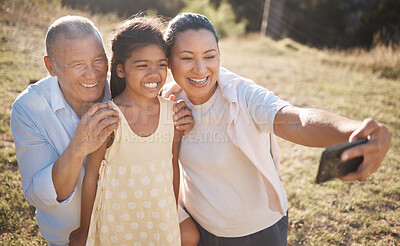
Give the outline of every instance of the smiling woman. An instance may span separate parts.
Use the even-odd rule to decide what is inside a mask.
[[[351,141],[357,138],[367,137],[371,140],[363,146],[355,147],[344,152],[343,161],[363,154],[364,162],[357,171],[341,178],[348,180],[363,180],[379,167],[390,145],[390,135],[385,126],[367,118],[363,123],[320,110],[315,109],[309,110],[295,107],[277,97],[271,92],[248,79],[239,76],[220,66],[218,43],[218,37],[212,24],[205,16],[193,13],[183,13],[176,16],[169,24],[165,36],[168,46],[169,63],[174,80],[183,89],[176,95],[176,99],[183,99],[192,110],[195,121],[194,127],[190,133],[183,137],[180,153],[180,159],[184,172],[184,205],[195,221],[200,234],[200,246],[221,246],[286,245],[288,228],[287,198],[278,174],[280,156],[275,134],[292,142],[308,146],[322,147],[345,141]],[[193,136],[213,136],[221,132],[222,138],[207,138],[204,142]]]
[[[207,30],[202,29],[200,30],[189,30],[178,34],[175,42],[171,49],[170,63],[171,70],[176,81],[180,85],[182,89],[188,92],[187,95],[193,104],[200,104],[204,103],[212,96],[216,89],[220,63],[220,59],[218,47],[213,34]]]

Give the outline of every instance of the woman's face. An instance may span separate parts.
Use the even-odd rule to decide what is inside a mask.
[[[217,43],[213,33],[205,29],[201,29],[199,30],[188,30],[177,34],[176,40],[171,50],[171,55],[169,61],[169,65],[174,79],[185,92],[190,100],[194,104],[204,104],[213,94],[217,86],[217,81],[219,73],[220,59]]]

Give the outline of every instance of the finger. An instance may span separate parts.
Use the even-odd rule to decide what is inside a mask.
[[[344,151],[343,152],[341,155],[341,161],[346,161],[356,157],[362,156],[366,155],[366,154],[374,151],[376,147],[375,141],[370,141],[366,143],[358,145],[354,147],[348,149]]]
[[[111,125],[116,124],[118,125],[120,121],[121,120],[117,117],[107,117],[98,123],[97,125],[92,131],[95,137],[99,137],[99,134],[101,138],[104,137],[102,133],[103,133],[105,128],[109,127]]]
[[[101,110],[107,108],[112,108],[112,106],[110,102],[106,102],[102,103],[97,103],[91,106],[88,111],[84,114],[80,121],[83,124],[87,124],[96,113]]]
[[[362,177],[361,177],[360,173],[356,172],[352,172],[344,176],[337,178],[343,181],[351,182],[352,181],[365,181],[366,179]]]
[[[86,119],[85,120],[81,120],[78,124],[80,126],[79,129],[92,133],[94,132],[98,134],[100,132],[98,131],[96,132],[99,123],[105,119],[109,117],[114,117],[119,118],[119,114],[118,113],[115,109],[111,108],[101,108],[93,114],[91,117],[86,117]]]
[[[118,128],[119,124],[118,123],[114,123],[110,125],[109,125],[101,130],[98,134],[96,134],[94,138],[96,140],[92,142],[97,142],[98,145],[96,149],[102,145],[108,138],[112,133],[112,132]]]
[[[182,100],[177,101],[174,105],[173,108],[174,113],[175,112],[178,112],[183,109],[186,108],[187,108],[187,107],[186,103]]]
[[[174,101],[175,103],[176,99],[175,95],[170,95],[168,98],[173,101]]]
[[[370,118],[368,118],[364,120],[359,128],[358,128],[350,135],[349,140],[350,141],[361,138],[365,138],[369,136],[375,131],[379,128],[379,126],[375,121]]]
[[[97,128],[102,130],[110,125],[115,123],[119,123],[120,121],[121,120],[117,117],[115,117],[111,116],[111,117],[104,118],[104,119],[100,121],[97,125]]]
[[[358,176],[357,172],[350,172],[352,173],[348,173],[347,175],[337,178],[340,180],[349,182],[352,181],[356,181],[358,178]]]
[[[111,103],[107,101],[107,102],[100,103],[96,103],[93,105],[91,107],[86,114],[87,116],[91,117],[99,110],[103,108],[112,108],[112,107]]]
[[[178,123],[177,121],[177,125],[175,125],[177,130],[184,131],[184,135],[188,134],[193,128],[194,126],[194,118],[191,116],[190,116],[182,118]]]
[[[109,117],[114,117],[119,118],[119,112],[112,108],[102,108],[95,112],[95,113],[89,120],[89,122],[94,122],[96,125],[103,120]]]
[[[365,163],[362,163],[356,172],[352,172],[345,175],[346,176],[339,177],[340,180],[345,181],[365,181],[374,171],[367,169]]]
[[[194,122],[194,118],[191,116],[187,116],[189,117],[185,117],[181,118],[174,122],[174,125],[177,127],[182,126],[187,124],[192,125],[193,128]]]
[[[187,134],[193,129],[193,124],[181,124],[183,125],[176,126],[176,129],[180,131],[183,131],[185,136]]]
[[[176,129],[181,131],[185,131],[193,129],[193,124],[189,123],[183,123],[185,124],[176,125],[175,127]]]
[[[103,142],[110,136],[112,132],[113,132],[118,128],[119,124],[118,123],[114,123],[110,125],[103,129],[103,130],[102,134],[104,138]]]
[[[176,122],[181,119],[184,118],[188,117],[192,117],[192,111],[190,109],[186,108],[182,108],[182,109],[174,114],[173,117],[174,122]]]

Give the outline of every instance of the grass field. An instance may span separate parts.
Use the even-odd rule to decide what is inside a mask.
[[[289,201],[290,228],[288,245],[400,245],[400,90],[400,50],[395,48],[378,47],[368,52],[360,50],[345,51],[317,50],[300,45],[290,40],[276,42],[253,35],[240,38],[224,38],[220,44],[223,65],[235,72],[251,79],[273,91],[282,98],[298,106],[322,108],[345,116],[360,120],[370,116],[387,125],[392,134],[392,146],[380,169],[363,183],[346,183],[334,181],[321,185],[314,184],[318,161],[321,150],[299,146],[280,140],[282,159],[280,175],[286,189]],[[24,200],[9,123],[11,104],[18,94],[27,86],[30,79],[38,79],[47,75],[42,58],[44,54],[44,36],[48,25],[59,16],[67,14],[80,14],[90,17],[100,29],[106,41],[112,28],[118,21],[113,15],[103,16],[90,16],[84,13],[62,8],[56,4],[47,7],[40,5],[40,1],[15,1],[24,4],[13,8],[12,1],[4,1],[0,2],[0,181],[0,245],[40,245],[46,243],[41,236],[34,217],[34,208]]]
[[[290,220],[289,245],[400,245],[400,181],[399,177],[400,89],[400,79],[386,78],[382,71],[378,72],[375,68],[398,64],[399,50],[395,51],[379,47],[368,53],[359,51],[343,52],[324,50],[317,50],[305,47],[288,40],[273,42],[268,39],[261,39],[254,37],[224,39],[221,45],[222,63],[237,73],[251,78],[293,104],[305,107],[319,107],[355,119],[362,120],[367,117],[372,117],[386,124],[392,133],[392,145],[381,168],[363,183],[346,183],[335,181],[320,185],[313,184],[317,170],[317,165],[321,150],[299,146],[281,140],[280,145],[282,154],[281,177],[288,195]],[[394,71],[398,67],[393,66]]]

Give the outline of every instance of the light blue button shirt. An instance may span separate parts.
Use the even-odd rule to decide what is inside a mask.
[[[15,143],[17,159],[25,198],[36,207],[36,217],[42,236],[52,245],[67,245],[69,234],[79,226],[80,216],[80,198],[84,169],[82,168],[78,182],[72,194],[64,201],[58,203],[56,192],[52,180],[52,168],[54,163],[68,146],[75,132],[79,119],[73,110],[65,100],[57,81],[56,77],[48,76],[35,84],[31,85],[18,96],[13,105],[10,122]],[[106,83],[104,101],[111,99],[108,83]]]

